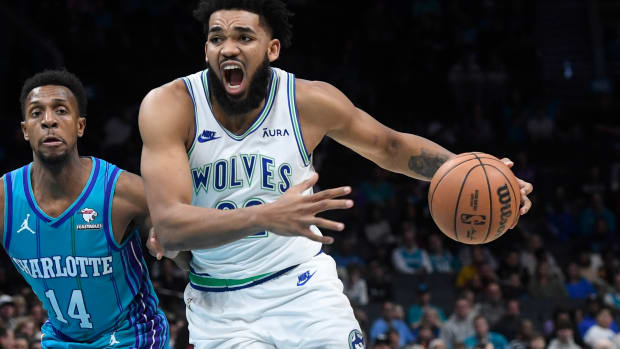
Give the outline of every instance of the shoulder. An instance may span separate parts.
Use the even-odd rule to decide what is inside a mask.
[[[114,202],[123,206],[124,209],[132,211],[133,214],[137,215],[141,215],[147,212],[146,202],[143,179],[137,175],[123,170],[120,174],[116,184],[116,188],[114,194]]]
[[[347,97],[338,89],[329,83],[321,81],[312,81],[296,78],[296,100],[299,106],[310,106],[317,105],[329,107],[336,107],[343,102],[347,102],[347,104],[351,104]]]
[[[160,125],[167,127],[174,125],[186,126],[193,125],[193,118],[194,108],[192,100],[182,79],[178,79],[151,90],[144,98],[140,106],[139,119],[139,124],[141,131],[146,127]]]
[[[326,130],[343,127],[350,121],[351,116],[355,115],[356,108],[353,104],[339,89],[328,83],[320,81],[312,81],[300,79],[296,79],[296,95],[295,97],[301,118],[307,122],[319,124],[327,128]]]

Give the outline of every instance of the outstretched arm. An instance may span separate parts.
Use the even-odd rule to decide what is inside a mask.
[[[336,188],[309,195],[303,195],[304,191],[315,183],[317,179],[316,175],[302,183],[292,187],[279,199],[271,203],[232,210],[220,210],[195,206],[191,205],[193,188],[188,158],[186,149],[192,138],[193,116],[193,105],[182,81],[178,80],[172,83],[151,91],[142,102],[139,117],[139,126],[143,144],[141,167],[146,189],[146,196],[151,215],[160,244],[167,250],[183,250],[211,248],[235,241],[255,233],[266,230],[282,235],[303,236],[322,243],[332,243],[332,238],[315,235],[308,227],[313,225],[332,230],[341,230],[345,227],[340,223],[316,217],[317,213],[327,210],[352,207],[352,202],[348,200],[334,199],[350,192],[349,188]]]
[[[414,178],[429,181],[441,165],[455,155],[441,146],[425,138],[411,134],[398,132],[385,126],[357,107],[341,92],[333,86],[323,82],[302,80],[298,79],[296,96],[306,143],[313,149],[325,134],[385,169]],[[525,213],[530,209],[531,203],[527,196],[532,190],[531,184],[519,180],[521,188],[522,207],[521,214]],[[508,166],[513,166],[511,161],[503,159]]]

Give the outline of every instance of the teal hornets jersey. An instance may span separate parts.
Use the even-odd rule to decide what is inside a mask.
[[[135,229],[120,245],[115,241],[112,226],[112,204],[117,180],[122,170],[106,161],[92,157],[92,169],[89,179],[79,197],[58,217],[50,217],[38,206],[32,190],[30,171],[32,163],[4,175],[5,208],[3,245],[15,266],[32,288],[49,314],[49,319],[44,329],[52,329],[55,337],[67,342],[94,342],[107,333],[112,333],[128,326],[136,333],[132,343],[125,343],[121,347],[152,348],[163,348],[168,346],[168,324],[162,312],[158,310],[158,300],[155,294],[142,253],[140,234]]]

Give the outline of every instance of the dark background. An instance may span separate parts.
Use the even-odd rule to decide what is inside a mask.
[[[552,254],[562,269],[570,261],[579,261],[584,275],[591,266],[585,260],[603,260],[595,273],[609,286],[596,289],[600,298],[612,290],[619,263],[616,218],[620,210],[620,127],[618,115],[618,80],[620,76],[620,3],[613,0],[422,0],[328,1],[292,0],[287,3],[295,15],[293,44],[274,65],[296,74],[300,78],[326,81],[338,87],[357,105],[391,128],[428,137],[454,152],[480,151],[515,160],[514,174],[534,184],[533,207],[517,228],[483,249],[500,262],[509,248],[524,254],[534,236],[541,237],[544,245],[533,248]],[[19,129],[20,109],[18,99],[23,80],[44,69],[65,67],[80,76],[89,93],[87,132],[80,144],[80,154],[101,157],[139,174],[140,139],[137,130],[137,112],[142,98],[150,89],[205,68],[201,25],[190,16],[197,1],[153,0],[104,1],[87,0],[3,1],[0,5],[0,102],[5,126],[0,129],[0,170],[5,172],[31,162],[32,154]],[[319,186],[353,185],[356,209],[337,215],[347,223],[347,232],[335,234],[338,242],[330,250],[335,257],[357,255],[365,278],[373,279],[368,265],[381,264],[396,290],[390,299],[407,307],[415,301],[415,284],[430,280],[425,275],[403,276],[391,265],[391,252],[400,246],[403,221],[414,224],[419,247],[427,249],[427,238],[437,231],[429,217],[426,202],[427,184],[382,170],[327,138],[314,152],[314,164],[321,176]],[[162,304],[174,318],[182,319],[182,307],[175,296],[183,282],[166,281],[164,269],[182,280],[184,276],[157,262],[152,269],[158,289],[164,293]],[[438,304],[449,314],[459,289],[451,284],[459,271],[457,267],[440,286],[453,290]],[[551,317],[552,308],[525,304],[523,309],[540,326]],[[4,262],[4,294],[21,293],[12,265]],[[367,227],[386,221],[388,243],[370,241]],[[379,314],[378,307],[385,299],[374,299],[358,309],[369,318],[362,325],[368,327]],[[442,238],[449,251],[466,266],[468,248]],[[347,263],[337,259],[345,285]],[[537,300],[525,291],[518,298],[525,303]],[[480,300],[486,283],[472,287]],[[577,300],[566,307],[579,311],[582,303]],[[494,270],[501,275],[501,262]],[[501,276],[495,280],[504,286]]]

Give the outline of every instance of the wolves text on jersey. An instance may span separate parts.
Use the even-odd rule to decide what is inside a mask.
[[[208,192],[210,188],[220,192],[226,189],[232,190],[232,189],[252,186],[253,183],[260,185],[262,189],[284,193],[291,185],[292,166],[287,163],[277,164],[275,159],[270,157],[258,154],[240,154],[232,156],[230,159],[221,159],[216,161],[191,170],[192,179],[195,192],[197,194],[202,190]]]
[[[68,256],[64,257],[58,256],[47,257],[28,259],[22,259],[12,258],[13,262],[25,273],[33,278],[45,278],[74,277],[78,276],[82,278],[91,277],[97,277],[107,275],[113,273],[112,262],[112,256],[98,257],[88,257]]]

